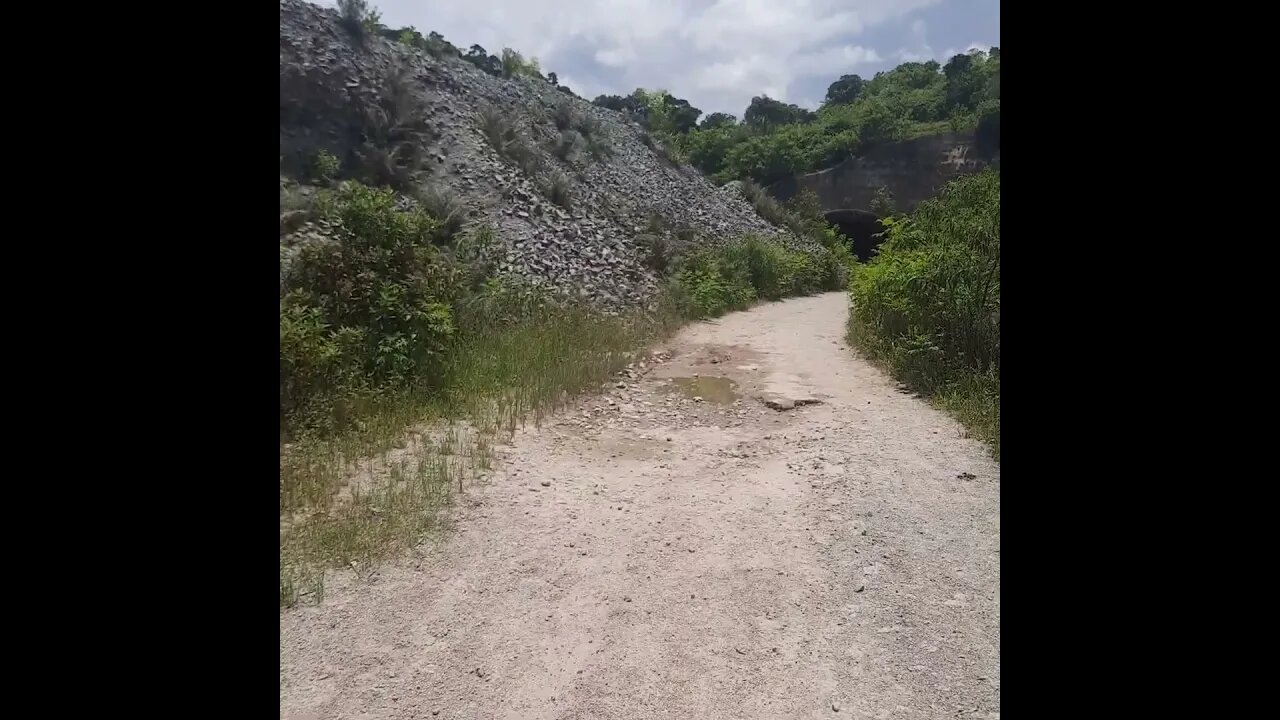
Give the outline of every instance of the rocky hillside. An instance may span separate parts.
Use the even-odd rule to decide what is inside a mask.
[[[784,232],[759,217],[734,188],[717,189],[693,168],[675,166],[640,126],[615,111],[597,107],[533,77],[496,78],[453,56],[437,57],[369,33],[362,39],[341,25],[337,12],[297,0],[280,0],[281,137],[281,182],[305,177],[321,150],[338,158],[347,177],[377,167],[411,199],[422,188],[454,194],[464,205],[468,223],[486,222],[496,230],[498,268],[614,308],[644,301],[657,287],[651,257],[653,244],[720,243],[750,233],[779,236]],[[282,222],[282,259],[287,260],[290,248],[324,233],[316,226],[288,227]],[[786,245],[806,242],[785,234]]]

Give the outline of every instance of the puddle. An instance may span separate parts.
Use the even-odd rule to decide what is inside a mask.
[[[725,377],[671,377],[672,385],[665,386],[671,390],[680,392],[689,398],[700,397],[706,401],[721,404],[730,404],[739,397],[735,392],[736,383]]]

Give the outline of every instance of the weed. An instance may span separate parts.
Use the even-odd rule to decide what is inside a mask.
[[[574,127],[578,122],[578,114],[568,100],[557,105],[552,115],[555,124],[558,130],[564,131]]]
[[[671,259],[670,254],[670,245],[668,241],[662,234],[650,234],[637,235],[636,242],[642,252],[642,263],[660,276],[666,273]]]
[[[542,168],[542,162],[534,147],[519,134],[498,108],[490,106],[480,110],[481,130],[493,148],[501,155],[515,162],[526,175],[533,176]]]
[[[501,154],[505,155],[506,146],[516,139],[516,134],[510,122],[502,111],[494,106],[486,106],[480,110],[481,130],[492,147]]]
[[[608,140],[597,133],[587,136],[587,149],[592,158],[598,161],[602,161],[612,156],[614,152],[612,145],[608,141]]]
[[[601,135],[601,127],[597,118],[588,111],[578,114],[574,127],[580,134],[589,139],[596,138]]]
[[[439,223],[433,237],[436,245],[450,245],[461,229],[467,214],[467,207],[456,194],[446,188],[438,186],[430,186],[416,190],[414,195],[420,206]]]
[[[540,189],[544,196],[556,204],[566,209],[570,209],[572,205],[572,198],[570,192],[570,180],[564,173],[557,170],[552,170],[543,177],[539,183]]]
[[[322,184],[327,184],[331,182],[337,177],[340,170],[340,162],[338,158],[328,151],[322,149],[316,153],[311,162],[310,171],[312,179]]]
[[[525,175],[531,177],[537,174],[543,167],[543,162],[533,144],[522,138],[518,139],[507,147],[507,154],[520,168]]]
[[[427,120],[419,99],[413,92],[408,67],[397,64],[390,68],[384,80],[377,104],[366,109],[362,125],[363,143],[355,152],[360,160],[364,178],[375,185],[387,185],[400,190],[411,186],[425,159],[425,148],[434,137],[434,131]]]
[[[557,141],[552,145],[552,153],[561,160],[567,162],[571,162],[576,157],[578,149],[581,144],[581,138],[575,130],[564,130]]]

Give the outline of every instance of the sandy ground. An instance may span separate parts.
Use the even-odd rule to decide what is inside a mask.
[[[999,718],[999,469],[977,441],[964,438],[959,426],[856,356],[845,344],[846,295],[836,293],[775,303],[687,328],[663,347],[667,359],[537,429],[523,432],[499,452],[499,470],[460,501],[453,533],[367,579],[334,578],[324,604],[281,613],[281,712],[283,718],[500,718],[504,719],[779,718]],[[762,397],[783,408],[795,400],[820,400],[784,411],[767,407]]]

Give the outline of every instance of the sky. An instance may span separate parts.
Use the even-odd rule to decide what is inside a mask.
[[[842,74],[856,73],[867,79],[902,62],[935,59],[941,62],[968,49],[999,46],[999,0],[369,0],[389,27],[413,26],[425,35],[434,30],[463,50],[478,43],[495,56],[506,46],[539,60],[543,73],[556,72],[559,81],[587,100],[602,94],[628,95],[638,87],[667,90],[705,112],[727,112],[740,118],[752,97],[761,94],[816,110],[828,86]],[[319,5],[335,6],[336,0],[318,0]]]

